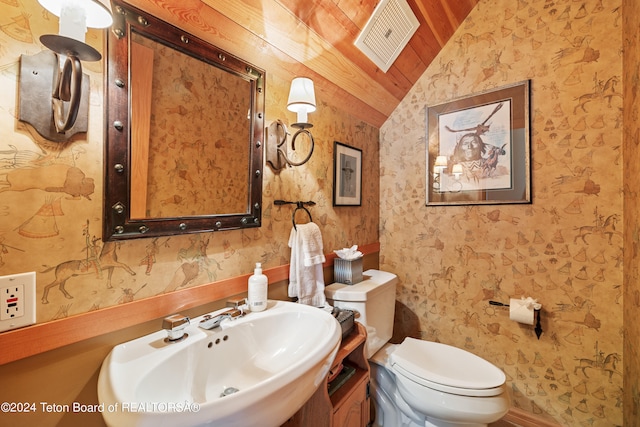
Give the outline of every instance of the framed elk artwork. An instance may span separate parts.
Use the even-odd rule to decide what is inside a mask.
[[[523,81],[497,89],[468,96],[427,108],[427,205],[455,205],[531,203],[530,178],[530,119],[529,102],[530,81]]]

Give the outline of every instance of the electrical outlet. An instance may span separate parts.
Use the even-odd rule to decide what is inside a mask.
[[[21,327],[30,325],[36,322],[35,304],[36,282],[36,276],[35,272],[29,272],[0,277],[0,332]]]
[[[24,316],[24,284],[18,282],[18,284],[3,288],[1,293],[0,308],[0,320],[6,320],[15,319]]]

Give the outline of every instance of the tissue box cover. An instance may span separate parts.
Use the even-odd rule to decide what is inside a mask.
[[[341,283],[349,285],[357,284],[363,280],[363,260],[362,257],[354,260],[345,260],[337,257],[334,261],[334,277],[335,281]]]

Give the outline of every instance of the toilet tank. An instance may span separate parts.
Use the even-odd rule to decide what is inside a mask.
[[[398,280],[396,274],[372,269],[363,273],[364,281],[353,285],[337,283],[331,284],[325,288],[325,295],[329,304],[337,308],[350,309],[356,311],[356,320],[364,325],[367,331],[366,354],[368,359],[392,338],[395,306],[395,288]]]

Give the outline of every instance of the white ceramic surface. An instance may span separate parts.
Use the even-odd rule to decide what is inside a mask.
[[[492,388],[483,395],[483,389],[469,389],[465,390],[448,385],[431,382],[432,387],[427,386],[425,380],[406,370],[393,363],[394,355],[403,344],[387,344],[370,359],[372,375],[372,391],[378,411],[374,426],[400,425],[408,427],[441,426],[451,427],[456,426],[476,427],[483,426],[498,420],[507,413],[510,407],[510,401],[504,380],[496,379],[500,383],[496,386],[491,373],[478,373],[482,377],[489,374],[489,383]],[[427,341],[420,341],[426,348],[432,347]],[[502,378],[501,371],[495,375]],[[449,388],[451,392],[442,391]],[[477,357],[469,353],[471,358]],[[441,356],[433,353],[433,357]],[[445,351],[445,358],[442,363],[448,356]],[[481,365],[488,362],[483,360]]]
[[[207,426],[242,427],[257,425],[268,427],[281,425],[301,407],[323,381],[328,372],[340,344],[341,331],[339,323],[329,313],[314,307],[282,301],[269,301],[267,310],[249,314],[237,320],[224,320],[220,327],[210,331],[201,329],[197,325],[201,318],[192,319],[191,324],[186,330],[188,338],[178,343],[168,344],[163,341],[167,333],[162,330],[114,347],[103,363],[98,381],[98,396],[103,416],[107,424],[115,427],[137,426],[170,427]],[[239,391],[224,395],[231,387]]]
[[[395,371],[423,386],[447,393],[469,396],[486,397],[500,394],[500,389],[505,383],[506,377],[503,371],[491,363],[468,351],[442,343],[420,340],[408,337],[390,354],[390,363]]]

